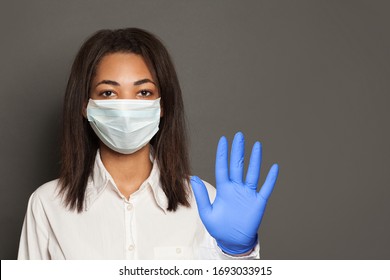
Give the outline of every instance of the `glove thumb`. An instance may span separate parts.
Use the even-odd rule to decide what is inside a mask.
[[[208,214],[210,213],[212,208],[211,205],[206,187],[202,180],[196,176],[192,176],[190,180],[195,197],[198,208],[198,211],[203,223],[205,218],[207,219]]]

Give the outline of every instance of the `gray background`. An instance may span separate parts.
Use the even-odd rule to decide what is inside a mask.
[[[191,138],[191,152],[193,173],[214,184],[214,158],[217,141],[221,135],[226,135],[230,141],[237,130],[243,131],[247,140],[247,150],[257,139],[263,143],[263,177],[273,162],[280,163],[280,177],[267,209],[260,231],[263,259],[390,259],[389,187],[390,173],[389,93],[390,9],[389,1],[115,1],[48,1],[31,1],[2,1],[0,10],[1,58],[0,78],[1,92],[0,112],[1,116],[0,215],[1,232],[0,253],[2,259],[15,259],[20,233],[29,195],[41,184],[58,176],[59,120],[63,95],[72,61],[82,42],[91,34],[100,28],[141,27],[157,34],[167,46],[175,62],[183,90]]]

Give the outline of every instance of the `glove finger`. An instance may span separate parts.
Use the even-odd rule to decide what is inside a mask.
[[[278,164],[274,164],[271,168],[262,187],[261,188],[259,194],[265,201],[269,201],[268,200],[273,190],[278,176],[279,168]]]
[[[206,187],[201,179],[196,176],[192,176],[190,180],[195,197],[198,208],[198,211],[200,216],[203,222],[203,219],[207,219],[208,214],[210,213],[212,208],[211,205],[208,193]]]
[[[215,171],[216,181],[217,187],[221,185],[224,182],[228,181],[229,177],[228,176],[228,145],[226,137],[224,137],[224,136],[220,138],[217,149],[216,158]]]
[[[241,184],[243,180],[244,161],[244,157],[245,141],[244,136],[241,132],[237,132],[235,136],[232,144],[230,160],[230,180],[237,183]]]
[[[257,188],[258,183],[260,175],[261,162],[262,156],[262,147],[260,142],[256,142],[253,147],[246,177],[246,185],[250,188],[254,190],[258,189]]]

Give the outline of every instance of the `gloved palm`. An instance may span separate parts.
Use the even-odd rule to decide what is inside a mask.
[[[228,168],[228,144],[226,138],[222,137],[219,142],[217,150],[215,171],[217,192],[213,203],[211,205],[205,185],[198,177],[194,176],[191,179],[192,186],[197,204],[200,217],[210,235],[215,238],[219,247],[228,254],[242,254],[248,252],[256,245],[257,239],[257,232],[263,216],[267,202],[275,185],[278,174],[278,165],[274,164],[271,168],[263,185],[259,192],[257,192],[257,187],[260,175],[261,157],[261,145],[258,141],[253,146],[245,182],[243,182],[244,158],[244,135],[240,132],[235,135],[232,145],[230,163],[230,171]]]

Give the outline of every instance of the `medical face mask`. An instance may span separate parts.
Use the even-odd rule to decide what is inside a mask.
[[[160,119],[160,98],[155,100],[118,99],[112,100],[89,100],[87,108],[87,117],[90,124],[96,134],[104,144],[113,150],[123,154],[131,154],[137,151],[149,143],[153,136],[157,133]]]

